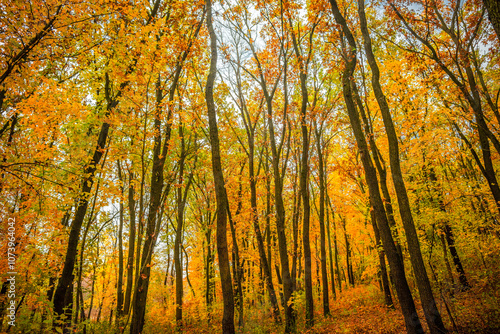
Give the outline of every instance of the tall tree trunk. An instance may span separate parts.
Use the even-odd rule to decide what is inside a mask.
[[[388,103],[387,102],[380,83],[380,71],[373,52],[364,9],[364,0],[358,0],[358,12],[360,20],[360,25],[364,42],[364,47],[367,57],[368,62],[372,71],[372,85],[376,99],[380,108],[388,140],[391,173],[398,201],[400,214],[406,234],[410,258],[415,276],[425,317],[432,334],[438,334],[447,332],[436,304],[421,252],[419,242],[403,177],[400,164],[399,149],[398,140]]]
[[[175,278],[175,289],[176,325],[176,330],[181,332],[183,327],[182,320],[183,292],[183,279],[182,260],[181,253],[184,217],[184,207],[182,189],[185,165],[185,158],[186,154],[185,149],[185,143],[182,124],[179,125],[179,136],[181,144],[181,149],[179,161],[178,183],[176,203],[177,201],[177,213],[176,218],[177,224],[175,233],[174,248],[174,263],[176,275]]]
[[[258,225],[258,216],[256,206],[256,192],[254,197],[255,187],[252,191],[252,217],[257,240],[258,248],[264,276],[265,283],[269,294],[271,305],[273,309],[273,315],[277,323],[281,323],[281,318],[277,299],[275,290],[272,281],[272,277],[269,264],[267,260],[268,258],[265,252],[263,238],[260,229]]]
[[[72,221],[64,265],[54,296],[54,311],[59,315],[61,315],[65,306],[64,297],[69,286],[74,281],[72,280],[79,238],[82,225],[88,206],[88,197],[92,188],[95,178],[95,174],[98,165],[103,155],[107,140],[110,126],[109,121],[104,121],[101,126],[98,139],[97,144],[90,162],[85,166],[84,170],[82,184],[75,215]],[[111,83],[107,71],[105,75],[104,99],[106,103],[105,120],[117,106],[124,90],[129,85],[129,81],[125,81],[120,84],[116,93],[112,97],[112,92]],[[134,58],[125,73],[130,74],[134,71],[138,58]],[[150,18],[146,24],[150,23],[152,18],[156,15],[156,11],[151,13]],[[51,28],[55,16],[48,27]],[[59,6],[56,13],[59,13],[61,6]],[[159,4],[159,0],[155,1]]]
[[[326,226],[328,242],[329,260],[329,265],[331,281],[332,291],[334,298],[336,298],[335,277],[334,266],[333,264],[334,260],[332,252],[331,236],[330,229],[330,217],[329,213],[328,206],[326,206],[326,220],[327,222]],[[325,201],[327,198],[327,193],[325,197]],[[326,176],[325,179],[326,181]]]
[[[236,72],[237,87],[240,111],[243,119],[248,143],[247,157],[249,162],[249,177],[251,196],[250,200],[251,204],[251,215],[252,223],[256,237],[261,265],[261,276],[263,276],[263,281],[268,291],[273,311],[273,315],[276,322],[280,323],[281,319],[275,291],[273,285],[270,271],[269,260],[266,255],[264,242],[259,223],[257,203],[257,197],[255,167],[254,157],[255,153],[255,131],[259,119],[253,120],[248,110],[246,100],[242,89],[241,74],[241,70],[238,65],[235,70]],[[237,50],[237,62],[240,63],[240,55]],[[241,209],[241,200],[238,204],[238,213]],[[239,197],[241,193],[241,184],[240,182]]]
[[[84,255],[86,244],[86,240],[92,223],[95,223],[95,218],[94,214],[98,195],[100,184],[100,179],[98,181],[92,202],[92,206],[89,214],[87,220],[86,226],[85,226],[79,251],[80,251],[79,258],[80,259],[78,271],[77,288],[77,304],[76,313],[81,312],[80,319],[85,320],[85,316],[83,298],[82,280],[84,259]],[[103,159],[102,166],[105,164],[106,154]],[[84,331],[86,328],[86,324],[84,324]],[[78,323],[78,317],[76,317],[77,321]],[[80,308],[79,310],[78,305]]]
[[[235,305],[238,311],[238,327],[243,328],[244,326],[244,315],[243,294],[244,266],[244,260],[241,261],[240,252],[236,230],[236,223],[233,219],[232,213],[229,206],[229,200],[226,189],[224,187],[225,193],[228,219],[231,233],[232,243],[232,262],[235,297]],[[245,166],[244,162],[240,167],[237,197],[238,198],[237,207],[235,214],[236,217],[240,215],[242,208],[242,203],[241,199],[242,195],[242,185],[241,178]],[[245,247],[244,240],[243,241],[243,247]]]
[[[223,300],[224,308],[223,306],[222,334],[230,334],[235,333],[234,318],[234,302],[232,284],[229,261],[226,230],[227,232],[227,207],[224,180],[222,169],[215,104],[213,94],[214,84],[217,68],[217,42],[212,20],[212,5],[211,0],[206,0],[207,20],[207,27],[210,37],[210,46],[211,56],[210,67],[205,89],[205,96],[207,107],[209,122],[209,129],[212,159],[212,169],[216,191],[217,213],[217,250],[219,261],[219,267],[221,279]]]
[[[290,274],[290,268],[285,230],[285,208],[283,198],[283,180],[279,163],[282,145],[284,141],[284,136],[278,148],[273,121],[273,107],[272,102],[279,80],[276,81],[271,91],[269,91],[266,82],[261,64],[253,45],[250,45],[259,70],[260,83],[266,103],[267,115],[266,119],[270,142],[272,161],[272,169],[274,181],[274,198],[276,214],[276,225],[279,254],[281,265],[281,271],[283,291],[283,305],[285,312],[285,333],[296,332],[296,311],[295,313],[292,297],[294,283]],[[284,118],[286,119],[286,114],[288,106],[287,79],[286,71],[287,61],[285,55],[284,68],[284,79],[283,83],[284,87]],[[279,268],[275,266],[279,280],[281,280],[279,273]],[[283,129],[283,137],[286,130]],[[282,31],[283,29],[283,20],[282,22]],[[284,45],[281,45],[282,50]]]
[[[376,144],[374,135],[369,118],[370,116],[370,112],[366,104],[366,111],[358,91],[356,83],[352,81],[351,86],[353,90],[353,95],[358,106],[361,118],[363,122],[365,133],[368,138],[369,147],[372,153],[373,160],[380,179],[380,189],[382,193],[385,210],[389,225],[393,233],[393,239],[395,237],[396,247],[404,265],[404,261],[402,249],[399,239],[399,236],[394,215],[391,196],[390,195],[387,184],[387,173],[385,163]]]
[[[303,233],[302,238],[303,242],[304,262],[304,279],[305,287],[306,309],[306,328],[314,326],[314,313],[312,281],[312,259],[309,233],[310,217],[309,189],[308,188],[308,174],[309,170],[308,161],[308,150],[309,148],[307,128],[305,121],[305,112],[302,116],[302,126],[301,124],[303,141],[302,152],[302,157],[301,161],[302,163],[300,179],[300,186],[303,205]],[[307,105],[307,100],[305,102]]]
[[[54,310],[59,317],[64,313],[64,308],[68,307],[67,289],[72,289],[74,276],[73,272],[77,255],[77,251],[80,235],[81,228],[86,214],[89,202],[88,199],[95,180],[95,175],[98,166],[104,154],[110,125],[105,121],[101,127],[96,148],[90,163],[84,169],[84,178],[76,212],[72,222],[71,227],[63,270],[54,294]],[[110,97],[109,78],[106,74],[105,94],[107,102],[107,115],[118,104],[117,100]],[[98,190],[96,188],[96,197]]]
[[[168,144],[166,144],[162,153],[162,147],[160,111],[160,105],[163,93],[160,87],[160,78],[158,78],[156,86],[157,94],[157,104],[154,124],[155,130],[155,137],[153,153],[153,162],[150,191],[150,200],[147,219],[145,240],[143,245],[140,266],[136,267],[137,278],[133,303],[133,312],[130,330],[130,334],[140,334],[144,325],[145,317],[145,310],[151,269],[150,266],[153,252],[156,241],[156,237],[155,233],[156,229],[158,210],[159,210],[162,191],[164,184],[163,168],[168,148]],[[166,137],[170,139],[171,127],[167,126],[167,133]],[[171,119],[171,109],[169,109],[168,121]],[[141,253],[137,251],[137,257]],[[164,141],[168,143],[168,139]]]
[[[269,158],[269,154],[267,146],[265,148],[265,160],[264,167],[265,171],[266,191],[266,229],[265,231],[266,239],[267,255],[269,271],[269,278],[272,283],[272,252],[271,254],[272,245],[271,245],[273,238],[271,231],[270,221],[271,215],[271,183],[269,171],[269,163],[268,165]],[[267,131],[265,131],[265,137],[267,137]]]
[[[123,314],[127,315],[129,313],[131,300],[132,291],[133,283],[134,261],[134,256],[136,233],[136,211],[135,213],[136,204],[134,196],[135,196],[135,187],[133,183],[134,175],[131,170],[129,173],[128,206],[129,216],[129,240],[127,262],[127,283],[126,287]]]
[[[116,318],[118,323],[123,313],[124,296],[123,291],[123,274],[124,270],[123,265],[124,265],[123,256],[123,235],[124,213],[124,203],[123,205],[124,188],[123,183],[124,185],[123,175],[120,163],[118,160],[117,164],[118,172],[118,176],[120,184],[119,224],[118,231],[118,268],[117,291],[117,309]]]
[[[172,126],[173,104],[175,92],[177,89],[180,76],[194,39],[196,39],[204,20],[205,11],[202,17],[195,28],[192,39],[180,55],[176,65],[171,84],[168,91],[167,116],[162,115],[164,100],[164,90],[161,83],[161,77],[159,74],[156,83],[156,97],[155,106],[153,159],[151,176],[148,215],[146,223],[146,233],[141,258],[140,266],[136,265],[136,283],[133,305],[133,312],[130,330],[130,334],[138,334],[142,332],[145,320],[145,313],[151,270],[151,263],[158,232],[161,222],[158,218],[162,201],[162,197],[164,184],[164,168],[167,156],[169,152],[169,143],[171,136]],[[138,249],[140,246],[141,228],[139,228]],[[162,131],[162,118],[166,124],[164,131]],[[138,250],[137,253],[137,258],[141,254]],[[155,11],[159,7],[155,5]]]
[[[281,323],[281,318],[277,298],[272,281],[271,268],[267,258],[269,258],[266,254],[263,237],[260,229],[258,217],[257,198],[256,181],[254,163],[254,142],[253,131],[249,133],[248,139],[249,143],[249,152],[248,156],[249,162],[249,173],[251,198],[252,221],[257,241],[257,246],[263,271],[265,284],[269,294],[271,305],[273,309],[273,315],[277,323]],[[270,238],[270,229],[268,232],[268,238]]]
[[[233,270],[234,284],[236,292],[235,304],[238,311],[238,327],[244,327],[243,302],[243,293],[242,282],[244,277],[243,272],[244,271],[243,264],[240,258],[239,248],[236,234],[236,230],[235,223],[232,216],[229,206],[229,202],[227,194],[227,191],[225,191],[228,218],[230,227],[231,234],[233,245],[232,253],[233,261]],[[240,181],[238,196],[238,203],[237,207],[236,215],[238,215],[242,205],[241,198],[242,186]],[[240,171],[240,177],[243,171],[244,164]]]
[[[272,161],[272,165],[274,180],[274,194],[276,214],[276,224],[278,244],[281,267],[281,272],[283,284],[283,292],[285,315],[285,333],[296,332],[296,316],[293,301],[289,299],[292,297],[293,289],[293,281],[290,272],[290,268],[288,256],[287,243],[285,231],[285,208],[283,198],[283,181],[279,164],[279,157],[280,153],[277,146],[273,122],[273,116],[272,95],[268,92],[263,75],[262,69],[260,69],[261,82],[266,102],[268,116],[266,121],[269,133]]]
[[[335,212],[327,191],[326,195],[327,199],[327,201],[332,212],[332,219],[334,234],[333,238],[334,240],[334,252],[335,266],[336,272],[339,291],[340,294],[342,291],[342,287],[341,274],[339,258],[338,251],[337,235],[337,231],[335,223]]]
[[[299,222],[301,210],[302,202],[302,197],[298,190],[297,183],[297,179],[300,174],[300,157],[296,157],[296,169],[293,184],[293,198],[292,221],[292,225],[293,247],[292,245],[293,252],[291,272],[291,276],[293,285],[293,291],[297,291],[297,263],[300,262],[299,251]]]
[[[319,181],[319,191],[320,195],[319,202],[319,211],[320,239],[321,270],[323,290],[323,312],[325,317],[330,315],[329,302],[329,294],[327,266],[326,246],[325,217],[325,180],[326,180],[324,168],[323,154],[321,142],[321,134],[315,121],[316,146],[318,157]],[[333,281],[333,266],[331,266],[332,279]],[[334,284],[333,287],[333,293],[335,293]],[[330,258],[331,256],[331,248],[330,250]]]
[[[184,215],[187,198],[193,179],[193,171],[195,168],[197,158],[195,156],[192,170],[188,177],[187,182],[184,181],[185,167],[185,163],[188,153],[186,148],[183,123],[181,118],[178,129],[181,146],[180,152],[178,178],[178,184],[176,196],[177,208],[177,213],[176,218],[177,222],[177,226],[175,230],[174,249],[174,263],[176,274],[175,280],[176,290],[176,330],[181,331],[183,327],[182,315],[183,297],[183,260],[181,250],[185,248],[182,246],[184,223]],[[187,254],[184,250],[186,257],[186,267],[187,269],[188,261]],[[186,268],[186,276],[189,283],[189,279]]]
[[[301,100],[300,119],[302,138],[302,151],[300,175],[300,188],[303,204],[303,233],[304,269],[305,294],[306,302],[306,327],[312,327],[314,324],[314,311],[312,287],[312,263],[310,241],[309,233],[310,227],[310,208],[308,183],[309,173],[309,137],[306,118],[308,101],[307,77],[308,65],[312,52],[312,40],[315,24],[309,34],[309,51],[307,57],[302,54],[290,18],[291,33],[294,50],[298,61],[300,73],[299,74],[301,93]]]
[[[207,308],[209,315],[209,319],[210,321],[210,316],[212,304],[214,300],[214,284],[213,279],[214,281],[213,264],[213,253],[211,245],[211,230],[209,226],[207,226],[207,230],[205,234],[207,246],[206,265],[206,270],[205,268],[206,275],[205,280],[206,278],[206,294],[205,296]]]
[[[362,130],[361,123],[354,101],[351,86],[352,77],[354,73],[356,64],[356,43],[348,25],[341,13],[335,0],[330,0],[330,2],[336,23],[341,26],[343,34],[347,39],[349,46],[349,53],[343,45],[343,49],[345,56],[345,66],[342,76],[343,94],[353,132],[355,136],[366,176],[366,182],[368,183],[370,200],[374,208],[378,226],[381,233],[382,242],[387,255],[394,278],[396,288],[405,321],[406,329],[409,334],[424,333],[416,311],[415,305],[406,279],[401,259],[398,255],[387,219],[379,189],[378,179],[370,157],[368,148],[365,137]]]
[[[207,319],[209,324],[212,319],[212,306],[215,299],[215,274],[213,264],[214,266],[214,250],[212,247],[212,229],[211,227],[213,222],[210,210],[207,214],[205,226],[205,237],[207,248],[205,268],[205,298],[207,309]],[[207,195],[206,202],[207,208],[211,207],[210,206],[210,199]],[[216,215],[213,216],[216,218]]]
[[[348,283],[353,287],[354,287],[354,280],[351,259],[351,255],[352,251],[350,245],[349,237],[347,233],[346,226],[346,222],[345,217],[341,217],[342,225],[344,232],[344,236],[346,252],[346,261],[347,279]]]
[[[282,193],[283,189],[282,181],[280,176],[278,154],[274,137],[274,129],[271,118],[268,122],[268,125],[270,129],[270,133],[272,150],[273,169],[275,182],[275,192],[276,220],[276,224],[277,232],[283,284],[283,292],[286,324],[285,325],[285,333],[296,332],[296,317],[293,302],[290,300],[293,292],[293,282],[290,273],[287,245],[285,230],[285,210]],[[270,119],[272,116],[272,111],[270,114]]]
[[[75,215],[72,222],[63,270],[58,283],[54,296],[54,311],[59,315],[63,315],[64,308],[68,306],[65,302],[66,290],[72,286],[74,276],[73,271],[77,254],[78,240],[79,242],[81,228],[88,208],[88,199],[95,179],[94,176],[100,161],[104,153],[109,129],[109,124],[104,122],[101,127],[97,144],[94,154],[90,162],[84,170],[85,177],[82,183],[81,193]]]

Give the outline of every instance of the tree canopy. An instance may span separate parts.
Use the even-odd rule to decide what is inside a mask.
[[[500,330],[500,186],[498,182],[500,163],[500,16],[497,2],[490,0],[324,0],[318,1],[164,0],[22,1],[4,0],[0,5],[0,232],[1,248],[0,333],[380,333],[494,333]]]

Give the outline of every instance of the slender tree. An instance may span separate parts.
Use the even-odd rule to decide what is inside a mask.
[[[348,42],[349,52],[344,45],[343,50],[345,62],[345,67],[342,74],[342,79],[343,93],[352,129],[354,133],[360,154],[369,189],[370,201],[374,208],[381,235],[384,248],[388,257],[402,311],[405,321],[407,332],[412,334],[417,333],[423,333],[422,326],[418,317],[412,295],[405,277],[404,269],[402,261],[397,252],[392,236],[380,194],[379,189],[378,179],[370,157],[368,148],[364,134],[361,125],[360,117],[356,108],[351,87],[351,83],[357,62],[356,55],[357,46],[352,33],[345,19],[342,15],[335,0],[330,0],[330,2],[335,20],[340,26],[343,34],[346,38]]]
[[[234,301],[227,243],[227,200],[222,169],[216,111],[213,93],[215,79],[217,71],[217,39],[213,25],[212,8],[212,4],[211,0],[206,0],[205,4],[207,12],[207,27],[210,37],[210,67],[205,88],[205,98],[207,107],[209,122],[209,131],[212,159],[212,170],[216,189],[217,213],[217,227],[216,231],[217,245],[217,252],[219,260],[219,267],[221,279],[223,300],[224,305],[223,310],[222,329],[222,333],[227,334],[235,333],[234,318]]]
[[[391,170],[391,174],[397,197],[399,206],[399,210],[405,231],[411,261],[424,311],[424,314],[430,330],[432,334],[444,333],[447,331],[445,327],[435,301],[434,297],[421,252],[420,244],[414,222],[403,176],[400,163],[398,139],[388,103],[382,89],[380,82],[380,71],[375,56],[373,52],[371,38],[368,29],[364,6],[364,0],[358,0],[358,12],[360,20],[360,25],[364,42],[364,48],[372,73],[372,85],[382,116],[389,145],[389,154]]]
[[[312,260],[309,234],[310,226],[310,220],[309,181],[309,137],[306,117],[308,105],[308,91],[307,86],[308,66],[312,56],[313,48],[313,40],[314,32],[317,22],[314,22],[309,32],[308,41],[309,42],[307,55],[302,54],[298,39],[293,28],[291,18],[289,20],[293,46],[299,67],[299,72],[301,95],[300,120],[302,139],[302,148],[300,178],[300,189],[303,205],[303,234],[302,238],[303,242],[304,258],[304,272],[306,307],[306,327],[310,327],[314,325],[314,310],[312,288]]]
[[[321,135],[322,129],[319,128],[315,120],[314,125],[316,144],[316,148],[318,156],[318,166],[319,174],[318,172],[319,182],[319,211],[320,239],[321,270],[323,293],[322,295],[323,299],[323,312],[325,316],[330,316],[329,299],[329,294],[327,266],[326,245],[325,216],[325,210],[326,196],[325,198],[326,184],[325,165],[323,155],[323,150],[321,141],[322,137]],[[333,268],[331,256],[331,245],[330,247],[330,268],[332,280],[332,293],[335,294],[334,280],[333,275]],[[329,225],[328,227],[328,237],[330,236]]]

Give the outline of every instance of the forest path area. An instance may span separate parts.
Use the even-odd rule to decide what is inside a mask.
[[[319,300],[315,300],[316,324],[309,330],[305,330],[303,317],[298,318],[298,333],[319,334],[349,333],[356,334],[389,334],[406,333],[403,317],[399,309],[390,309],[383,304],[383,296],[378,286],[374,284],[361,285],[342,291],[335,300],[331,300],[331,317],[323,317],[319,303]],[[448,292],[443,292],[438,301],[439,310],[443,314],[446,327],[451,333],[470,334],[468,333],[495,334],[500,333],[500,290],[494,287],[500,282],[490,282],[478,280],[470,290],[461,292],[456,290],[453,299]],[[282,333],[279,329],[270,327],[269,318],[267,326],[262,324],[267,320],[255,316],[247,320],[245,329],[238,333]],[[420,319],[424,319],[421,306],[416,304]],[[444,299],[449,309],[449,314],[443,301]],[[301,309],[304,305],[298,305],[299,315]],[[456,328],[452,324],[450,314],[453,318]],[[427,333],[427,325],[423,322],[424,329]]]
[[[331,318],[321,317],[321,321],[311,330],[303,333],[325,334],[329,333],[386,334],[406,333],[403,318],[399,309],[391,309],[383,305],[383,297],[381,291],[373,285],[355,287],[343,292],[339,299],[332,303]],[[452,333],[478,333],[491,334],[500,333],[500,292],[487,282],[477,282],[470,290],[462,292],[456,292],[453,298],[447,293],[439,294],[438,305],[439,309],[444,318],[447,329]],[[420,319],[424,319],[421,307],[418,303],[417,308]],[[452,324],[450,313],[453,318],[456,328]],[[427,325],[423,322],[424,329],[427,333]],[[449,310],[448,314],[444,300]]]

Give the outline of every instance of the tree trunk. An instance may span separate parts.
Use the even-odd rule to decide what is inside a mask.
[[[380,270],[380,276],[382,284],[382,288],[384,295],[385,304],[390,308],[394,309],[394,306],[391,294],[389,281],[387,273],[386,265],[385,260],[385,254],[383,248],[381,244],[380,233],[377,224],[375,214],[373,209],[371,208],[370,212],[372,225],[374,230],[375,237],[376,243],[376,249],[379,256]]]
[[[207,248],[206,260],[205,275],[205,283],[206,287],[205,296],[206,303],[208,316],[208,322],[210,323],[212,316],[212,305],[215,299],[215,281],[214,283],[215,275],[213,265],[214,260],[214,256],[212,246],[211,233],[212,231],[210,226],[212,221],[210,212],[208,213],[205,236],[206,240]],[[207,203],[209,207],[209,203],[207,202]]]
[[[219,267],[220,273],[224,308],[223,306],[222,334],[230,334],[235,333],[234,318],[234,304],[232,284],[229,261],[226,230],[227,232],[227,207],[223,174],[220,153],[218,129],[217,124],[215,104],[213,94],[214,84],[217,68],[217,42],[215,33],[212,22],[212,5],[211,0],[206,0],[207,20],[207,26],[210,37],[210,45],[211,57],[209,74],[206,82],[205,93],[209,122],[209,129],[212,159],[212,169],[216,191],[217,213],[217,251],[219,259]]]
[[[272,283],[272,271],[273,273],[272,266],[272,253],[271,253],[273,236],[272,236],[270,223],[271,207],[271,181],[269,175],[269,163],[268,165],[269,158],[269,154],[267,145],[265,149],[266,158],[264,166],[265,170],[266,190],[266,229],[265,231],[266,237],[267,255],[269,271],[269,278]],[[265,131],[265,136],[266,138],[267,131]]]
[[[161,223],[158,218],[162,198],[164,183],[164,167],[167,155],[169,151],[169,142],[171,137],[173,108],[172,106],[175,94],[184,63],[189,53],[193,40],[197,37],[204,19],[204,14],[194,31],[193,37],[179,57],[168,92],[167,115],[162,117],[164,93],[161,83],[161,78],[159,74],[156,83],[156,97],[155,106],[153,159],[150,186],[150,190],[148,214],[146,225],[146,234],[142,253],[140,266],[136,263],[136,280],[137,284],[135,288],[132,322],[131,321],[130,334],[140,334],[143,328],[145,319],[145,311],[151,271],[151,262],[158,232]],[[161,131],[163,117],[166,124],[164,131]],[[140,246],[141,228],[139,228],[138,250]],[[137,258],[141,252],[137,250]]]
[[[360,97],[356,83],[352,81],[351,85],[356,102],[357,103],[366,134],[368,138],[369,147],[372,153],[373,160],[380,179],[380,188],[382,192],[383,200],[387,218],[390,227],[393,232],[393,238],[395,238],[396,246],[398,253],[401,258],[404,266],[404,261],[402,249],[400,242],[392,205],[392,201],[387,184],[387,174],[386,167],[376,143],[374,134],[370,124],[368,104],[366,107],[366,112],[362,101]]]
[[[177,223],[174,242],[174,263],[176,275],[175,276],[175,286],[176,330],[178,331],[182,331],[182,315],[183,293],[183,279],[182,260],[181,253],[184,216],[184,210],[182,188],[184,174],[185,160],[185,143],[183,134],[182,123],[179,127],[179,135],[181,143],[181,149],[179,161],[178,183],[176,203],[177,201],[177,212],[176,219]]]
[[[240,259],[238,242],[237,241],[236,230],[235,226],[229,206],[229,202],[226,190],[225,193],[227,209],[227,212],[230,228],[233,245],[232,253],[233,261],[233,272],[235,291],[235,304],[238,311],[238,327],[244,327],[243,302],[243,296],[242,281],[244,277],[243,274],[243,264]],[[238,195],[238,208],[236,214],[237,216],[241,208],[241,181],[240,183]],[[240,177],[242,173],[244,165],[240,171]]]
[[[487,10],[489,19],[494,28],[495,31],[498,38],[500,39],[500,3],[496,0],[483,0],[483,2]]]
[[[457,271],[459,275],[459,280],[463,290],[468,290],[470,287],[467,278],[457,251],[455,245],[454,236],[451,227],[448,223],[445,223],[444,228],[445,237],[455,266]]]
[[[307,56],[302,55],[300,47],[293,28],[291,30],[293,45],[299,68],[299,74],[301,94],[301,100],[300,119],[302,139],[302,150],[300,176],[300,189],[303,205],[303,233],[304,269],[305,296],[306,302],[306,328],[314,326],[314,311],[312,287],[312,259],[309,234],[310,226],[310,209],[308,181],[309,175],[309,137],[306,118],[308,101],[307,76],[308,64],[311,57],[312,45],[312,38],[315,26],[314,25],[309,34],[309,52]],[[290,18],[290,26],[293,25]]]
[[[297,263],[300,262],[299,251],[299,222],[302,203],[302,196],[298,193],[297,188],[297,178],[300,173],[300,158],[297,157],[296,164],[296,171],[294,176],[293,187],[293,198],[292,221],[292,225],[293,247],[292,245],[293,252],[291,272],[291,276],[293,287],[293,291],[297,291]]]
[[[378,226],[381,233],[382,242],[387,255],[394,278],[396,288],[405,321],[406,329],[409,334],[424,333],[416,311],[415,305],[406,279],[401,259],[398,255],[387,219],[379,189],[378,179],[370,157],[368,147],[363,132],[360,119],[355,106],[351,85],[352,77],[354,73],[356,64],[356,43],[352,34],[346,22],[339,9],[335,0],[330,0],[335,20],[341,27],[343,33],[347,39],[349,44],[349,53],[343,45],[343,50],[345,54],[345,67],[342,76],[343,94],[353,132],[355,136],[362,162],[364,168],[369,189],[370,201],[374,208]]]
[[[319,214],[320,238],[321,273],[323,289],[323,313],[325,317],[330,315],[329,300],[329,294],[327,266],[326,246],[325,217],[325,176],[323,156],[321,141],[321,136],[315,121],[316,146],[318,155],[319,183],[319,191],[320,195],[319,202]],[[331,260],[330,263],[330,267],[332,275],[332,281],[333,279],[333,268]],[[335,289],[333,284],[333,292],[335,295]],[[331,258],[331,247],[330,249],[330,260]]]
[[[277,323],[281,323],[281,318],[277,298],[272,281],[271,268],[268,262],[268,256],[266,256],[266,252],[264,246],[264,242],[260,228],[258,218],[256,183],[254,165],[254,141],[253,132],[248,131],[249,151],[248,157],[249,161],[249,172],[251,199],[252,221],[256,237],[259,254],[264,276],[264,280],[269,294],[271,305],[273,309],[273,315]],[[268,232],[268,237],[270,240],[270,229]]]
[[[126,287],[123,314],[127,315],[129,313],[131,300],[132,291],[133,283],[134,261],[134,256],[136,233],[136,216],[135,211],[136,203],[134,198],[135,194],[135,187],[132,182],[134,177],[132,170],[129,174],[128,204],[129,217],[130,221],[129,228],[129,239],[127,267],[127,283]]]
[[[326,194],[326,199],[330,208],[332,212],[333,234],[333,249],[335,253],[334,252],[333,257],[335,260],[335,272],[337,276],[337,281],[339,289],[339,293],[342,292],[342,280],[340,274],[339,250],[338,248],[337,241],[337,227],[335,224],[335,212],[333,208],[333,206],[327,191]]]
[[[346,253],[346,261],[347,279],[350,286],[354,287],[354,280],[351,259],[351,255],[352,251],[350,246],[349,237],[346,230],[346,222],[345,217],[341,217],[342,225],[344,232],[345,243]]]
[[[82,186],[81,193],[75,215],[71,224],[71,228],[63,270],[58,283],[54,296],[54,311],[59,315],[63,315],[64,308],[68,306],[65,302],[66,290],[69,289],[73,282],[73,271],[75,264],[75,260],[77,256],[77,251],[81,228],[88,208],[88,199],[95,179],[94,176],[100,161],[104,153],[109,130],[109,124],[104,122],[101,127],[97,144],[92,158],[89,164],[85,168],[84,173],[85,177],[82,182]]]
[[[274,188],[276,216],[276,224],[279,253],[280,258],[283,284],[283,292],[285,315],[285,333],[296,332],[296,316],[293,303],[290,299],[293,292],[293,281],[290,272],[290,268],[288,256],[287,243],[285,231],[285,209],[282,192],[283,192],[283,181],[281,175],[279,163],[279,155],[273,123],[273,114],[272,97],[267,90],[263,76],[262,71],[260,71],[261,79],[261,85],[263,89],[267,107],[267,125],[269,133],[272,159],[272,164],[274,180]]]
[[[158,78],[157,85],[157,107],[154,124],[156,136],[155,137],[153,155],[153,162],[150,191],[150,200],[146,228],[146,232],[140,265],[136,268],[137,278],[133,306],[133,312],[130,330],[130,334],[140,334],[144,325],[145,317],[145,311],[151,268],[150,266],[153,252],[156,241],[156,237],[155,233],[156,229],[158,210],[159,210],[162,191],[164,183],[163,168],[168,148],[168,144],[165,144],[163,152],[162,151],[160,109],[159,105],[163,94],[160,88]],[[166,137],[170,138],[171,127],[167,125],[167,133]],[[170,120],[171,111],[169,110],[168,120]],[[141,253],[137,252],[138,258]],[[164,142],[168,143],[168,138]]]
[[[175,277],[175,292],[176,326],[176,331],[182,331],[183,326],[182,323],[182,316],[183,292],[184,294],[183,285],[183,278],[182,261],[181,252],[182,224],[182,220],[177,219],[177,225],[175,237],[174,248],[174,255]]]
[[[123,184],[124,184],[122,172],[119,160],[117,163],[118,172],[118,176],[120,184],[120,193],[119,216],[118,239],[118,268],[117,291],[117,312],[116,317],[118,323],[123,313],[124,294],[123,293],[123,275],[124,271],[123,264],[123,235],[124,213],[124,206],[123,202],[124,188]]]
[[[342,291],[341,269],[340,266],[338,250],[337,237],[337,231],[335,223],[335,213],[330,199],[327,191],[326,196],[327,194],[327,201],[332,212],[332,220],[334,233],[333,237],[334,245],[334,251],[335,267],[337,278],[339,293],[343,292]]]
[[[331,281],[332,291],[334,298],[336,298],[335,277],[334,268],[333,264],[334,260],[332,252],[331,238],[330,227],[330,223],[328,206],[326,206],[326,218],[327,222],[326,226],[328,242],[329,260],[329,265]]]
[[[415,276],[425,317],[431,333],[436,334],[447,332],[436,304],[421,252],[418,238],[402,173],[400,164],[398,139],[388,104],[380,84],[380,74],[377,62],[373,53],[370,35],[368,30],[364,7],[364,0],[358,0],[358,12],[360,19],[360,25],[364,42],[364,48],[367,55],[368,62],[372,71],[372,85],[376,99],[380,108],[388,140],[391,173],[398,201],[400,214],[406,234],[410,258]]]

